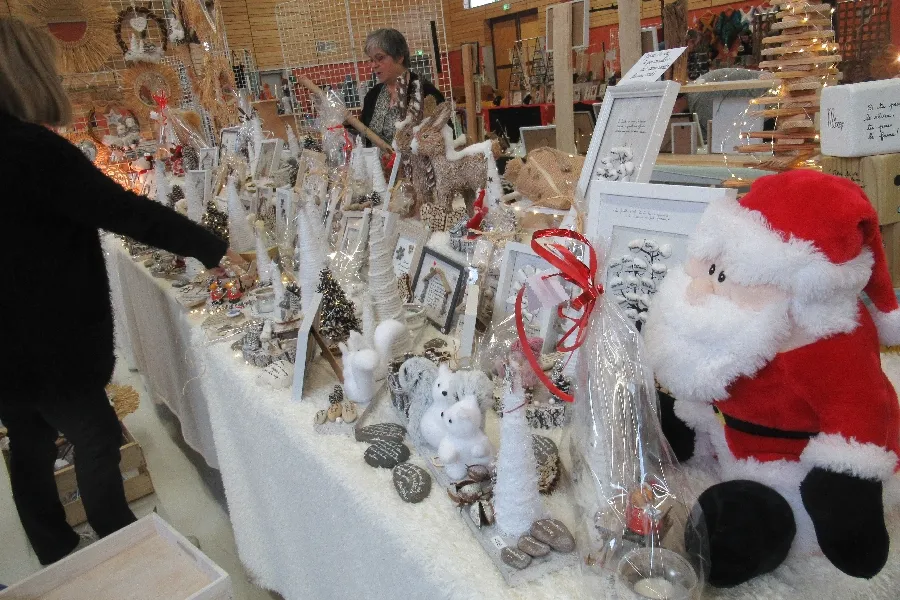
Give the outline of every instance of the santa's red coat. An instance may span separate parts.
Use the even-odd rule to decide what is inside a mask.
[[[778,355],[754,376],[737,379],[729,388],[729,398],[714,403],[728,423],[729,419],[795,434],[835,434],[862,444],[872,444],[900,456],[900,408],[895,390],[881,369],[878,335],[869,312],[859,304],[859,325],[853,332],[835,335]],[[726,425],[724,431],[728,447],[735,458],[741,460],[751,458],[762,462],[780,460],[797,461],[810,440],[754,435]]]

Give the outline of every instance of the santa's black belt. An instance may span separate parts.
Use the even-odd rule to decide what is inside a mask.
[[[792,431],[779,429],[765,426],[745,421],[728,415],[724,413],[717,407],[713,405],[713,409],[719,419],[727,426],[737,431],[744,433],[761,437],[801,440],[808,440],[819,434],[814,432]]]

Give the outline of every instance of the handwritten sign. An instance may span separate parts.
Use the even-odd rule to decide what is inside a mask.
[[[640,81],[657,81],[665,72],[679,57],[685,51],[685,47],[671,49],[646,53],[632,66],[619,83],[619,85]]]
[[[884,80],[857,84],[828,87],[822,90],[821,108],[822,112],[821,127],[821,142],[823,153],[830,156],[853,157],[900,152],[900,80]]]

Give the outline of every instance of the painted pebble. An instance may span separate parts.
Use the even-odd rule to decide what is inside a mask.
[[[323,409],[317,412],[315,416],[315,424],[320,425],[324,424],[327,420],[327,410]]]
[[[530,565],[532,558],[530,555],[516,548],[504,547],[501,552],[501,560],[506,564],[517,569],[524,569]]]
[[[341,403],[342,417],[344,422],[349,424],[355,422],[358,416],[357,410],[357,406],[354,402],[348,401],[344,401]]]
[[[549,553],[551,549],[549,545],[540,541],[529,535],[525,535],[520,537],[517,544],[518,549],[534,557],[540,557],[545,556]]]
[[[575,542],[571,533],[568,529],[561,521],[554,519],[544,519],[534,523],[531,528],[531,535],[539,541],[548,544],[554,551],[565,553],[575,550]]]
[[[410,463],[401,463],[394,467],[392,471],[392,477],[394,486],[398,494],[403,501],[414,504],[422,501],[429,495],[431,487],[431,476],[423,469]]]
[[[342,412],[341,404],[331,404],[327,410],[327,420],[330,422],[334,422],[337,418],[341,416]]]
[[[399,443],[403,441],[406,431],[404,427],[395,423],[376,423],[362,428],[356,432],[356,440],[362,442],[366,442],[370,443],[380,441],[390,441]]]
[[[364,455],[364,459],[369,466],[391,469],[397,465],[407,461],[410,456],[410,451],[406,445],[392,441],[380,440],[372,444],[366,451]]]

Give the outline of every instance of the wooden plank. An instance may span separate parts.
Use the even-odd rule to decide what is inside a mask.
[[[734,167],[756,167],[759,163],[759,159],[739,154],[696,154],[692,155],[684,154],[673,154],[665,152],[661,152],[656,160],[657,165],[674,166],[702,166],[725,167],[729,166]]]
[[[574,96],[572,54],[572,4],[557,4],[551,8],[552,19],[553,43],[554,58],[553,62],[554,78],[554,92],[556,107],[556,112],[555,116],[557,149],[572,154],[576,153],[576,149],[574,137],[574,111],[573,102]],[[631,0],[619,0],[622,2]],[[623,63],[623,73],[625,68]]]
[[[768,118],[775,117],[788,117],[814,114],[820,111],[820,106],[811,106],[809,107],[785,108],[780,108],[760,110],[752,110],[747,112],[749,116]]]
[[[623,76],[641,57],[641,39],[640,8],[641,0],[618,0],[619,31],[619,45],[621,72]]]
[[[465,95],[466,125],[467,140],[472,143],[481,141],[481,136],[477,123],[478,117],[477,110],[479,89],[477,90],[474,78],[478,57],[476,57],[476,44],[463,44],[461,48]]]
[[[832,63],[839,63],[842,59],[841,55],[829,55],[825,56],[815,56],[803,58],[769,61],[763,61],[758,65],[762,68],[774,68],[801,65],[812,65]]]
[[[818,138],[818,133],[814,132],[809,132],[805,133],[801,132],[794,133],[790,133],[771,131],[765,131],[761,132],[742,132],[739,136],[749,139],[797,139],[799,140],[814,139]]]
[[[807,21],[783,21],[775,23],[771,26],[772,31],[795,29],[810,27],[814,27],[831,28],[831,21],[823,19],[810,19]]]
[[[758,153],[776,151],[774,152],[785,151],[797,151],[818,150],[819,144],[776,144],[753,144],[736,147],[736,151],[740,153]]]
[[[832,30],[821,30],[819,31],[809,31],[795,34],[774,36],[763,38],[762,42],[765,44],[770,44],[812,39],[831,39],[835,37],[835,32]]]
[[[703,83],[699,84],[686,84],[681,87],[680,93],[697,93],[716,92],[755,89],[765,90],[777,86],[779,82],[774,80],[742,80],[740,81],[734,81]]]

